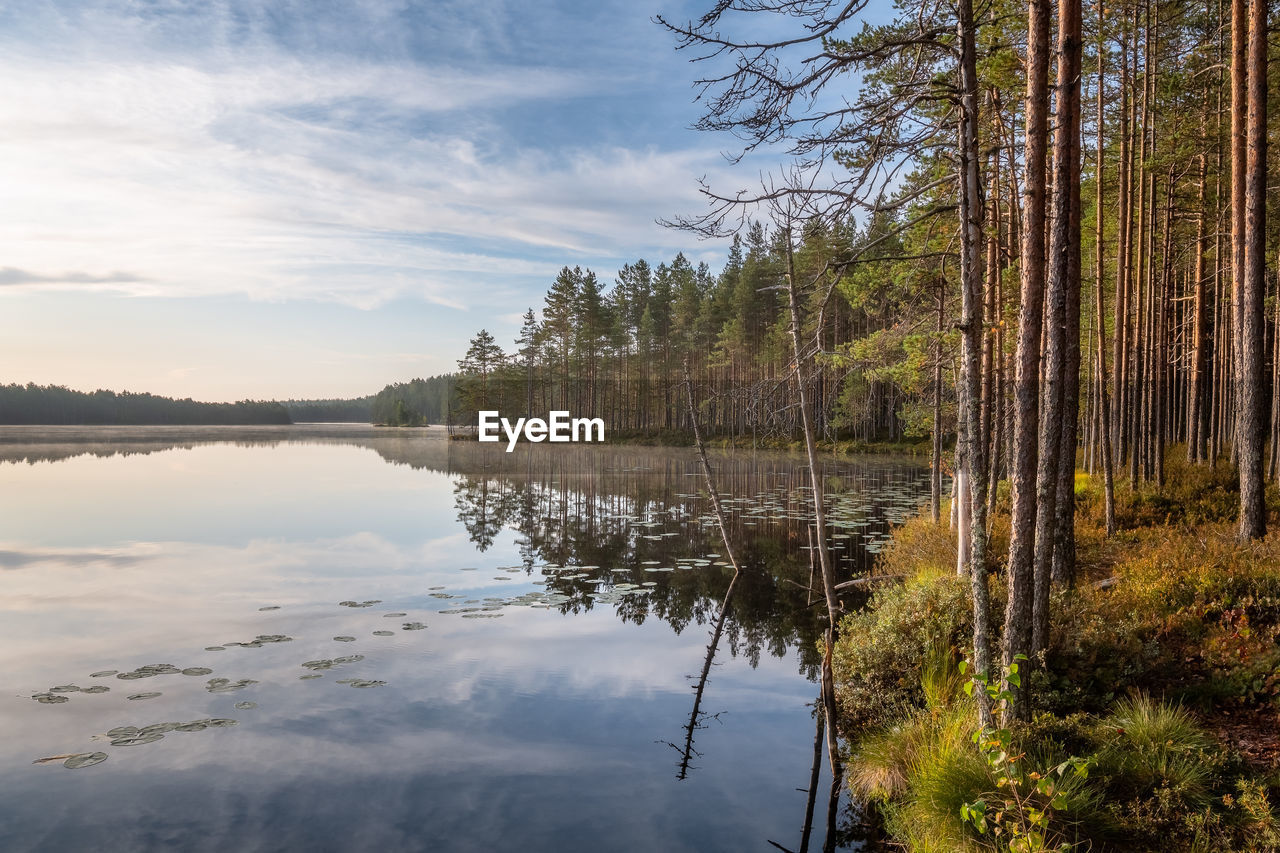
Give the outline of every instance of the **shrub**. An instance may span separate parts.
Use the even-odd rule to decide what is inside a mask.
[[[875,591],[867,608],[843,618],[832,658],[841,713],[847,727],[860,728],[900,716],[906,709],[924,706],[926,697],[921,686],[922,663],[933,649],[965,648],[973,630],[965,580],[949,575],[918,575],[899,585],[883,585]]]

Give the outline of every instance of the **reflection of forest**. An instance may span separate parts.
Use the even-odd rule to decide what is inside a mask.
[[[545,575],[547,592],[565,597],[557,606],[566,611],[591,609],[601,597],[614,604],[621,619],[638,623],[652,617],[668,622],[678,634],[691,624],[708,625],[715,620],[733,573],[725,559],[693,451],[671,449],[531,447],[509,455],[497,448],[455,443],[447,451],[459,517],[479,550],[487,549],[504,528],[515,531],[526,571]],[[755,666],[763,651],[779,657],[796,647],[805,673],[813,677],[819,662],[816,643],[822,628],[819,594],[810,594],[813,572],[809,556],[811,506],[802,461],[796,456],[738,454],[715,456],[717,487],[727,496],[729,533],[738,545],[743,568],[724,630],[724,642],[734,656],[743,655]],[[830,500],[863,508],[868,521],[862,531],[883,532],[888,501],[916,501],[927,487],[926,471],[888,459],[858,462],[831,461],[826,475],[833,488]],[[870,571],[872,557],[853,534],[841,543],[839,568],[843,578]],[[619,585],[640,584],[652,582],[645,595],[613,596]],[[424,464],[411,456],[401,457],[406,464]],[[581,567],[571,572],[557,571],[557,567]]]
[[[706,626],[715,620],[732,575],[712,516],[693,450],[605,446],[522,445],[509,454],[501,446],[445,440],[442,431],[329,426],[264,428],[14,428],[0,432],[0,462],[58,461],[83,456],[144,454],[214,443],[269,447],[288,442],[368,448],[390,463],[451,476],[459,520],[480,552],[490,548],[506,528],[514,532],[525,572],[542,580],[560,609],[572,612],[612,603],[624,621],[663,620],[679,633],[694,623]],[[803,460],[796,456],[741,453],[713,455],[718,490],[726,497],[729,531],[738,545],[743,567],[722,640],[734,656],[743,655],[755,666],[764,652],[780,657],[798,648],[802,670],[812,678],[819,663],[815,646],[822,629],[820,595],[808,592],[814,580],[810,555],[812,511]],[[869,572],[874,558],[863,545],[886,531],[888,521],[927,494],[927,469],[898,458],[827,461],[828,500],[856,525],[833,534],[840,580]]]

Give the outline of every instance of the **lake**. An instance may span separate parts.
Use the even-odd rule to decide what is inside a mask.
[[[808,474],[801,457],[740,452],[711,456],[744,565],[695,717],[694,701],[710,638],[731,575],[693,451],[615,446],[499,446],[446,440],[441,431],[321,425],[265,428],[0,428],[0,722],[0,850],[416,851],[420,850],[677,851],[799,849],[814,755],[817,652],[825,611],[811,584]],[[840,579],[867,573],[889,528],[928,497],[928,469],[908,458],[823,462]],[[857,847],[858,812],[841,801],[836,844]],[[810,850],[822,849],[829,782],[823,768]]]

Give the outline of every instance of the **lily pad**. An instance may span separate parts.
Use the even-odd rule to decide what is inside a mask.
[[[257,681],[250,679],[243,679],[233,682],[228,679],[222,678],[211,679],[207,682],[206,691],[212,693],[218,693],[231,692],[258,683]]]
[[[270,605],[268,606],[264,606],[257,609],[260,611],[268,611],[277,610],[281,609],[280,606],[274,605]]]
[[[247,701],[236,702],[234,706],[236,710],[249,710],[257,708],[258,706],[257,702]]]
[[[81,692],[87,694],[99,694],[107,692],[111,689],[110,688],[102,685],[97,685],[81,689]]]
[[[32,695],[32,699],[42,704],[61,704],[69,701],[68,697],[45,692]]]
[[[126,699],[133,700],[142,700],[154,698],[161,696],[162,692],[145,692],[129,695]]]
[[[394,636],[394,632],[382,630],[373,631],[371,635],[384,637]]]
[[[106,761],[108,757],[107,753],[99,752],[76,754],[68,758],[63,762],[63,766],[72,769],[79,769],[95,765]]]
[[[211,674],[213,670],[209,668],[196,666],[198,667],[189,667],[182,670],[181,674],[188,676],[202,676]]]
[[[332,640],[339,642],[354,642],[356,638],[353,636],[335,636]]]
[[[111,745],[116,746],[122,746],[141,745],[155,742],[164,738],[165,734],[159,732],[146,735],[141,734],[131,737],[127,736],[114,739],[110,741]]]
[[[418,622],[409,622],[402,625],[402,630],[407,631],[423,630],[427,627],[424,623]]]
[[[105,670],[92,673],[89,677],[95,678],[112,676],[117,674],[119,670]]]
[[[227,718],[207,718],[196,722],[202,723],[209,728],[219,728],[230,727],[238,725],[238,721]]]

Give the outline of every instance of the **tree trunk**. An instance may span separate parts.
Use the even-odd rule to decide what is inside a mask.
[[[1098,335],[1097,356],[1098,372],[1100,454],[1104,476],[1104,490],[1105,520],[1107,535],[1112,537],[1116,532],[1112,446],[1111,414],[1107,383],[1105,307],[1103,281],[1104,269],[1104,177],[1105,173],[1104,122],[1105,19],[1104,10],[1100,7],[1099,16],[1096,152],[1095,179],[1096,183],[1095,286]],[[1116,328],[1120,327],[1117,314]]]
[[[1038,454],[1039,396],[1039,363],[1044,291],[1045,174],[1048,118],[1049,0],[1029,0],[1025,147],[1026,174],[1024,188],[1020,292],[1021,299],[1016,361],[1014,451],[1010,460],[1012,503],[1011,536],[1008,564],[1008,593],[1002,654],[1006,668],[1019,656],[1031,653],[1034,570],[1033,565],[1036,525],[1036,474]],[[1028,709],[1022,689],[1005,682],[1003,689],[1014,691],[1014,701],[1005,709],[1007,719],[1026,719]]]
[[[969,484],[967,499],[969,551],[967,568],[973,597],[974,667],[977,674],[985,677],[990,671],[989,611],[986,560],[986,485],[985,436],[982,427],[982,352],[984,335],[983,322],[983,273],[979,251],[982,244],[982,203],[980,193],[976,50],[972,0],[959,0],[960,86],[961,105],[958,132],[959,137],[962,307],[961,312],[963,397],[965,429],[964,463]],[[979,697],[979,724],[985,727],[991,723],[990,708],[983,697]]]
[[[1069,461],[1063,454],[1062,442],[1067,418],[1067,386],[1071,384],[1069,351],[1073,262],[1074,254],[1076,379],[1078,383],[1078,315],[1079,233],[1077,213],[1074,235],[1072,229],[1073,198],[1078,209],[1078,136],[1079,0],[1060,0],[1053,175],[1054,184],[1048,265],[1043,398],[1039,427],[1039,452],[1037,476],[1037,505],[1033,576],[1034,580],[1032,654],[1043,651],[1048,643],[1051,570],[1056,541],[1057,507],[1060,487],[1059,466],[1074,469],[1074,442]]]
[[[1197,463],[1204,461],[1208,422],[1208,335],[1209,331],[1205,263],[1207,248],[1206,224],[1207,154],[1202,152],[1199,157],[1199,178],[1193,315],[1192,326],[1192,373],[1190,379],[1187,455],[1189,461]]]
[[[1243,273],[1238,291],[1240,298],[1239,354],[1237,376],[1237,445],[1241,499],[1239,535],[1243,541],[1265,536],[1266,518],[1263,489],[1264,401],[1264,329],[1263,308],[1266,294],[1265,267],[1267,108],[1267,0],[1251,0],[1248,33],[1247,130],[1247,161],[1243,180],[1245,187],[1243,203],[1243,247],[1237,247],[1237,256],[1243,255]],[[1235,0],[1233,8],[1242,5],[1241,0]],[[1233,36],[1238,29],[1233,22]]]
[[[1081,200],[1080,196],[1081,140],[1082,0],[1059,0],[1059,134],[1066,127],[1066,144],[1055,146],[1066,153],[1066,163],[1056,163],[1058,175],[1054,183],[1060,188],[1065,187],[1065,201],[1057,201],[1058,215],[1066,208],[1065,259],[1054,257],[1051,263],[1064,265],[1065,304],[1064,323],[1064,361],[1055,514],[1052,552],[1051,577],[1055,584],[1066,586],[1073,582],[1075,571],[1074,513],[1075,509],[1074,481],[1079,419],[1079,394],[1081,375],[1080,322],[1081,296]],[[1044,617],[1042,644],[1032,644],[1039,650],[1047,647],[1048,612]],[[1068,65],[1065,76],[1061,67]],[[1056,234],[1062,226],[1055,226]]]
[[[833,777],[838,780],[842,774],[837,735],[834,678],[832,668],[832,654],[839,611],[839,603],[836,596],[834,570],[827,542],[823,482],[817,459],[815,429],[810,413],[805,370],[806,360],[802,344],[802,327],[794,262],[790,221],[785,232],[788,272],[787,277],[793,351],[800,409],[810,476],[817,541],[828,619],[822,668],[822,690],[827,720],[828,755]]]
[[[937,290],[938,311],[937,322],[937,330],[938,334],[933,347],[934,368],[933,383],[933,426],[931,464],[931,518],[936,525],[940,522],[942,443],[942,397],[943,381],[942,358],[942,336],[945,320],[945,304],[943,287],[944,281],[940,278]]]

